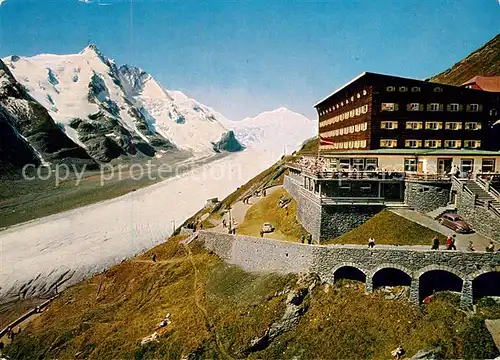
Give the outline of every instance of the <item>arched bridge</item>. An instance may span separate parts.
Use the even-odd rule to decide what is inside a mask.
[[[464,306],[472,305],[473,300],[486,296],[500,296],[500,253],[449,251],[443,250],[439,251],[427,250],[420,247],[402,246],[384,246],[378,245],[372,250],[364,246],[348,245],[337,246],[310,245],[246,236],[238,236],[201,231],[198,240],[204,243],[206,247],[228,263],[240,266],[247,271],[287,273],[315,272],[324,280],[332,283],[342,278],[359,280],[365,282],[365,291],[370,292],[381,286],[393,286],[402,285],[410,287],[410,302],[417,303],[435,291],[447,290],[461,292],[461,301]]]

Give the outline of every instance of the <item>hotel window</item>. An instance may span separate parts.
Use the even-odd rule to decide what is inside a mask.
[[[368,127],[368,123],[366,122],[362,124],[361,123],[361,127],[362,131],[366,131]]]
[[[460,111],[460,105],[457,103],[452,103],[447,105],[447,111],[452,112],[456,112]]]
[[[354,141],[349,141],[349,148],[353,148],[354,146]]]
[[[490,115],[491,116],[497,116],[498,113],[496,109],[491,109],[489,113]]]
[[[350,110],[349,115],[351,116],[349,117],[354,117],[355,115],[355,111],[354,110]]]
[[[478,104],[472,104],[468,105],[468,111],[471,112],[480,112],[481,110],[481,106]]]
[[[398,104],[396,103],[382,103],[381,106],[381,111],[397,111],[398,109]]]
[[[358,125],[355,125],[355,132],[359,132],[361,127],[360,124],[356,124]]]
[[[413,122],[410,121],[406,122],[406,129],[413,130],[419,130],[423,128],[423,122]]]
[[[355,111],[355,115],[358,116],[360,115],[361,111],[361,109],[360,108],[356,108]]]
[[[410,103],[408,104],[407,105],[407,111],[419,111],[424,109],[421,109],[421,107],[419,103]]]
[[[399,88],[399,92],[407,92],[408,88],[405,86],[400,86]]]
[[[397,89],[393,86],[387,86],[386,89],[387,92],[393,92]]]
[[[344,103],[342,102],[341,101],[340,106],[344,106]]]
[[[395,139],[381,139],[380,142],[380,147],[389,148],[393,148],[397,147],[397,140]]]
[[[414,158],[405,158],[404,161],[404,171],[407,172],[413,172],[417,171],[417,160]]]
[[[362,90],[364,91],[362,92],[363,96],[367,95],[367,91],[366,90]]]
[[[482,165],[481,172],[495,172],[495,159],[488,159],[484,158],[486,159],[482,159]]]
[[[367,113],[368,111],[368,105],[363,105],[361,109],[362,114],[363,113]]]
[[[354,126],[350,126],[349,129],[349,133],[354,133],[355,129]]]
[[[461,164],[460,169],[462,173],[468,173],[473,171],[474,165],[474,160],[472,159],[461,159]]]
[[[347,98],[346,100],[346,104],[349,104],[349,100]]]
[[[435,87],[434,90],[434,92],[440,92],[438,93],[443,92],[443,88],[439,87]]]
[[[437,148],[441,147],[441,140],[425,140],[425,147],[430,148]]]
[[[445,140],[444,145],[444,147],[449,148],[460,148],[461,146],[461,140]]]
[[[442,123],[440,122],[426,122],[425,125],[425,129],[430,130],[437,130],[442,129]]]
[[[431,103],[427,105],[427,111],[431,111],[435,112],[438,111],[442,111],[442,109],[443,105],[438,103]]]
[[[339,104],[337,104],[336,107],[337,110],[339,108]]]
[[[481,141],[479,140],[465,140],[464,143],[464,147],[469,148],[480,148],[481,146]]]
[[[358,92],[356,96],[358,100],[361,96],[360,92],[359,94]]]
[[[480,130],[482,128],[482,124],[477,122],[466,122],[465,125],[465,129],[468,130]]]
[[[398,122],[394,121],[382,121],[381,124],[381,129],[386,129],[390,130],[397,129],[398,125]]]
[[[411,91],[414,92],[419,92],[421,91],[420,87],[416,86],[415,86],[411,88]]]
[[[352,95],[350,99],[352,103],[354,100],[354,96],[353,97]]]
[[[445,129],[448,130],[461,130],[462,128],[462,123],[460,122],[446,122],[445,125]]]
[[[360,143],[360,147],[363,148],[367,147],[366,146],[366,140],[362,140]]]
[[[422,146],[422,142],[421,140],[417,140],[411,139],[409,140],[405,140],[405,147],[410,148],[418,148]]]

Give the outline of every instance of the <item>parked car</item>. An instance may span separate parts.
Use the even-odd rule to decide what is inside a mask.
[[[445,213],[439,218],[439,222],[443,225],[457,232],[458,233],[468,233],[472,230],[469,224],[459,216],[457,214],[451,213]]]
[[[267,222],[262,225],[262,232],[265,233],[270,233],[274,231],[275,229],[271,223]]]

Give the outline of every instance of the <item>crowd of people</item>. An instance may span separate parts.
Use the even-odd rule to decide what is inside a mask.
[[[456,243],[456,235],[454,234],[452,235],[448,235],[446,241],[445,246],[445,250],[457,250]],[[432,241],[431,250],[439,250],[440,246],[440,242],[438,234],[433,236]],[[490,241],[488,245],[486,246],[485,251],[488,252],[494,252],[495,250],[495,245],[493,241]],[[469,240],[468,246],[467,247],[467,251],[476,251],[474,244],[472,240]],[[500,247],[496,250],[500,252]]]

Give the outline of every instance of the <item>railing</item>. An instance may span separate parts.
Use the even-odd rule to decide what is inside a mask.
[[[478,174],[475,179],[476,183],[480,186],[488,193],[493,197],[497,199],[500,199],[500,192],[493,187],[491,185],[489,182],[485,181],[483,177],[482,177]]]
[[[346,170],[342,171],[330,171],[316,170],[311,167],[307,167],[300,164],[288,162],[285,166],[300,171],[304,174],[319,179],[341,179],[364,180],[385,180],[402,181],[406,180],[415,181],[451,181],[451,175],[446,174],[428,173],[419,173],[399,171],[377,171],[375,170],[359,171]]]
[[[367,197],[363,198],[353,198],[331,197],[327,197],[321,196],[321,204],[325,205],[338,204],[354,204],[352,205],[359,204],[385,204],[386,200],[383,198],[376,197],[370,198]]]
[[[500,217],[500,210],[499,210],[493,206],[491,202],[488,202],[488,210],[492,211],[497,217]]]
[[[451,175],[446,174],[430,173],[410,173],[406,172],[404,177],[408,180],[414,180],[435,181],[450,181],[451,179]]]

